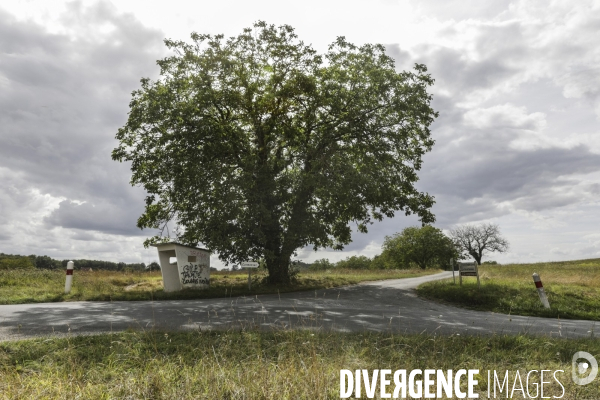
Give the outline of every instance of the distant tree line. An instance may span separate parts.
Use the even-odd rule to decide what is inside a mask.
[[[317,260],[311,264],[295,261],[291,263],[292,271],[302,270],[355,269],[387,269],[432,268],[451,269],[450,260],[458,261],[473,258],[478,264],[482,264],[482,257],[486,254],[494,252],[506,252],[509,247],[508,241],[501,235],[498,225],[488,224],[458,226],[450,230],[450,235],[446,236],[441,230],[429,225],[418,227],[408,227],[391,236],[386,236],[382,248],[382,253],[372,258],[362,255],[352,256],[334,263],[325,258]],[[0,270],[27,269],[65,269],[69,260],[58,260],[45,256],[29,255],[25,256],[0,253]],[[159,270],[159,263],[153,262],[147,266],[143,263],[127,263],[80,259],[74,261],[76,270],[86,269],[120,271],[130,271]],[[260,269],[266,269],[266,260],[260,259]],[[234,271],[241,269],[237,264],[230,269]],[[485,261],[484,264],[498,264],[494,261]]]
[[[360,255],[362,256],[351,256],[337,262],[333,263],[326,258],[320,259],[315,261],[310,265],[309,270],[317,271],[320,270],[326,270],[335,268],[338,269],[368,269],[373,268],[372,264],[373,260],[366,256]]]
[[[451,261],[465,260],[472,258],[481,265],[483,255],[492,252],[506,252],[509,246],[507,240],[501,236],[498,225],[488,224],[458,226],[450,230],[450,235],[446,236],[440,229],[427,225],[420,227],[408,227],[391,236],[386,236],[382,248],[382,253],[371,258],[364,256],[351,256],[334,264],[326,258],[317,260],[310,265],[309,270],[348,269],[389,269],[430,268],[451,269]],[[484,264],[498,264],[494,261],[485,261]]]
[[[146,263],[133,263],[115,262],[95,260],[80,259],[72,260],[57,260],[45,255],[44,256],[28,255],[30,256],[15,255],[0,253],[0,270],[25,269],[47,269],[51,270],[62,269],[66,269],[68,261],[73,261],[75,270],[89,269],[96,270],[127,271],[143,271],[147,269]],[[152,263],[151,265],[158,267],[158,263]]]

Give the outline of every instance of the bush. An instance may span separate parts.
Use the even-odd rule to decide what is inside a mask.
[[[27,257],[20,257],[16,258],[4,258],[0,260],[0,270],[7,270],[28,269],[35,269],[35,266],[31,260]]]
[[[320,271],[334,268],[336,266],[326,258],[325,258],[314,261],[309,267],[309,270],[314,271]]]
[[[159,264],[155,261],[147,265],[146,268],[146,270],[151,271],[158,271],[161,269]],[[212,268],[211,269],[212,271]]]
[[[336,263],[336,268],[343,269],[369,269],[371,264],[371,259],[365,256],[352,256],[347,258]]]
[[[393,268],[388,257],[384,254],[379,254],[381,255],[376,255],[373,259],[370,264],[370,269],[389,269]]]

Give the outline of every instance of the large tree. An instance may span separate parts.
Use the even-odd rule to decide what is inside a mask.
[[[423,269],[430,267],[441,267],[449,264],[451,258],[456,258],[458,253],[451,239],[445,235],[440,229],[427,225],[420,227],[407,227],[401,232],[391,236],[386,236],[382,248],[383,250],[382,257],[389,262],[391,268],[409,268],[412,263],[416,264]]]
[[[358,47],[339,37],[322,56],[298,39],[290,25],[277,27],[260,22],[226,41],[222,35],[192,34],[192,43],[165,40],[173,55],[157,62],[161,71],[158,80],[142,79],[140,89],[133,92],[128,121],[117,133],[119,144],[112,154],[114,160],[131,162],[131,185],[142,185],[147,192],[145,212],[138,220],[137,227],[160,229],[158,235],[145,241],[145,245],[165,240],[161,233],[169,220],[178,226],[174,239],[186,244],[202,243],[227,263],[265,258],[272,283],[289,282],[288,263],[296,250],[310,244],[316,249],[326,247],[341,249],[351,241],[351,222],[363,233],[372,221],[394,216],[394,212],[415,213],[424,223],[435,221],[430,209],[434,202],[432,196],[414,189],[423,154],[432,148],[429,126],[438,114],[430,107],[431,95],[426,91],[433,82],[424,65],[416,64],[413,72],[398,72],[383,46],[368,44]]]
[[[460,251],[471,257],[476,261],[478,265],[481,265],[481,259],[485,253],[494,252],[506,252],[509,247],[509,242],[500,234],[499,225],[489,223],[478,225],[465,225],[456,227],[451,230],[450,234],[455,244]]]

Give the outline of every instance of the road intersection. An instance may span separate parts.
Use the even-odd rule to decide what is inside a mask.
[[[229,298],[190,300],[112,302],[76,302],[0,305],[0,340],[11,340],[50,335],[87,334],[122,331],[129,329],[145,330],[232,329],[310,329],[324,331],[353,332],[368,331],[406,333],[490,335],[527,333],[569,338],[593,337],[598,324],[594,321],[568,320],[516,316],[468,310],[433,302],[417,297],[413,289],[423,282],[451,277],[451,271],[438,274],[414,278],[369,282],[357,285],[323,290]]]

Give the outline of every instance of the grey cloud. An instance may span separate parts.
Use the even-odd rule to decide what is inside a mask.
[[[73,235],[71,235],[71,239],[81,241],[100,241],[101,239],[96,235],[92,232],[86,230],[84,231],[77,229],[75,229]]]
[[[359,251],[370,245],[373,242],[379,244],[383,243],[385,236],[390,236],[401,231],[406,227],[411,226],[420,226],[421,224],[416,215],[405,216],[403,212],[399,211],[393,218],[385,218],[380,222],[375,220],[372,225],[367,226],[368,230],[367,234],[359,233],[351,223],[350,227],[353,228],[352,237],[352,242],[344,247],[344,251]],[[302,257],[306,257],[314,252],[312,246],[308,246],[303,249]],[[332,249],[328,248],[323,251],[335,251]]]
[[[131,90],[139,86],[139,79],[150,72],[155,73],[154,61],[160,54],[158,49],[162,36],[159,32],[140,28],[138,34],[146,42],[141,44],[139,38],[116,31],[104,41],[95,42],[83,35],[74,39],[66,36],[47,34],[39,28],[26,30],[30,37],[25,42],[38,42],[40,51],[34,51],[35,47],[20,47],[16,49],[0,49],[3,53],[12,51],[9,57],[5,57],[0,65],[0,74],[8,83],[0,95],[1,114],[4,144],[2,154],[3,160],[35,174],[39,173],[41,164],[50,169],[56,170],[56,166],[67,167],[66,162],[46,165],[46,154],[63,155],[60,159],[67,160],[69,165],[78,164],[74,175],[81,175],[82,165],[94,158],[108,159],[116,130],[124,121]],[[96,9],[102,9],[102,2],[93,8],[83,9],[80,16],[85,22],[98,18]],[[99,14],[120,27],[130,20],[116,14],[108,16],[105,10]],[[100,156],[99,151],[108,151],[105,158]],[[41,45],[50,41],[54,46]]]
[[[571,148],[540,146],[528,150],[511,147],[511,142],[529,137],[533,133],[543,136],[544,114],[557,104],[564,107],[565,101],[548,100],[540,94],[547,92],[555,93],[553,81],[542,81],[535,88],[538,95],[533,97],[528,91],[519,92],[519,98],[500,92],[477,109],[458,107],[475,89],[495,90],[498,85],[523,73],[528,59],[537,57],[542,50],[534,50],[524,39],[522,25],[518,22],[478,27],[476,45],[479,56],[477,61],[456,50],[442,47],[422,46],[416,49],[416,61],[425,63],[435,80],[433,107],[441,114],[432,127],[432,135],[436,142],[432,152],[425,155],[418,187],[436,197],[436,203],[433,208],[437,218],[437,226],[444,228],[460,222],[468,222],[500,217],[511,213],[514,208],[529,211],[541,211],[579,203],[583,200],[571,190],[580,183],[579,178],[568,178],[600,171],[600,155],[593,152],[584,143]],[[526,104],[533,109],[523,107],[518,100],[523,93],[529,96]],[[480,118],[479,123],[473,124],[466,116]],[[410,65],[402,54],[400,62]],[[447,35],[454,35],[453,28],[448,28]],[[501,98],[502,103],[494,102],[494,98]],[[516,106],[503,106],[514,101]]]
[[[96,231],[120,235],[147,235],[147,233],[136,227],[136,222],[142,210],[141,202],[133,205],[121,202],[116,204],[107,202],[87,203],[80,204],[66,200],[61,202],[59,207],[46,217],[44,221],[48,227],[60,226],[67,228]],[[90,240],[84,235],[80,235],[75,239],[82,240]]]
[[[410,69],[414,66],[412,64],[411,66],[412,58],[409,52],[400,48],[399,44],[390,44],[385,46],[386,48],[386,54],[391,57],[395,60],[395,65],[397,70],[403,70]]]
[[[145,27],[131,15],[118,13],[110,3],[101,1],[90,6],[77,2],[68,3],[64,22],[76,35],[53,34],[32,22],[21,22],[0,9],[0,134],[2,138],[0,149],[0,168],[15,178],[12,184],[22,194],[34,188],[50,195],[98,204],[96,209],[63,202],[46,221],[58,226],[134,235],[141,234],[134,224],[143,207],[143,192],[129,187],[130,172],[127,165],[111,161],[110,153],[117,143],[114,137],[118,128],[125,123],[131,91],[139,87],[139,79],[145,76],[155,77],[158,71],[155,61],[166,54],[161,31]],[[0,207],[8,212],[15,207],[14,203],[4,202],[0,195]],[[100,27],[112,26],[112,31],[100,34]]]
[[[551,254],[555,254],[561,256],[567,255],[570,253],[563,250],[557,249],[556,248],[551,250],[550,251]]]
[[[513,129],[529,131],[538,131],[544,127],[546,123],[545,114],[540,112],[528,114],[524,107],[516,107],[510,104],[505,104],[487,108],[475,108],[464,113],[464,123],[469,126],[484,129],[491,130],[495,133],[506,131],[509,132]]]
[[[523,21],[513,20],[509,20],[502,23],[491,23],[481,24],[478,28],[475,34],[474,46],[477,50],[479,55],[485,57],[486,62],[492,61],[494,64],[503,59],[506,63],[521,66],[520,61],[524,58],[536,56],[539,50],[532,48],[527,41],[526,32],[528,28]]]
[[[421,10],[422,14],[432,17],[436,17],[446,19],[453,19],[457,20],[481,18],[487,19],[491,19],[505,12],[511,0],[500,0],[483,2],[478,0],[446,0],[442,2],[435,0],[411,0],[410,2],[416,7]]]
[[[515,69],[506,63],[501,55],[487,57],[481,60],[476,61],[468,58],[458,50],[442,47],[426,45],[428,46],[420,46],[417,50],[420,55],[417,59],[419,63],[423,63],[427,65],[429,71],[436,80],[436,86],[435,90],[443,89],[452,91],[454,96],[460,96],[465,94],[472,90],[490,87],[515,73]]]
[[[424,161],[421,187],[436,197],[437,204],[434,208],[439,222],[452,225],[452,221],[466,218],[470,220],[485,219],[506,214],[508,210],[496,208],[500,202],[509,202],[515,208],[530,211],[537,211],[578,203],[583,199],[571,193],[571,188],[577,185],[577,180],[565,180],[561,178],[600,170],[600,155],[591,152],[582,145],[571,149],[555,148],[541,149],[529,151],[515,151],[505,147],[494,149],[486,148],[482,142],[480,146],[470,143],[464,145],[460,152],[444,152],[443,149],[428,156],[429,163]],[[479,200],[482,204],[472,203]],[[442,214],[435,209],[443,210]]]
[[[513,203],[517,208],[529,211],[540,211],[553,208],[561,207],[576,203],[580,201],[580,198],[574,193],[565,193],[554,194],[551,196],[541,196],[537,192],[526,197],[517,199]]]
[[[447,128],[453,128],[458,124],[463,123],[464,111],[456,107],[456,101],[451,97],[446,95],[434,94],[432,102],[432,106],[434,110],[439,111],[439,115],[432,125],[432,134],[435,140],[438,140],[447,133]],[[453,133],[452,136],[456,136]]]
[[[497,218],[508,214],[510,211],[498,206],[497,202],[492,198],[476,198],[465,200],[464,198],[456,196],[436,193],[436,203],[432,209],[436,217],[435,226],[442,229],[448,229],[457,224],[462,223],[466,223]]]
[[[596,257],[600,256],[600,246],[590,246],[579,249],[578,250],[576,256],[579,257],[586,256],[591,258],[592,257]]]

